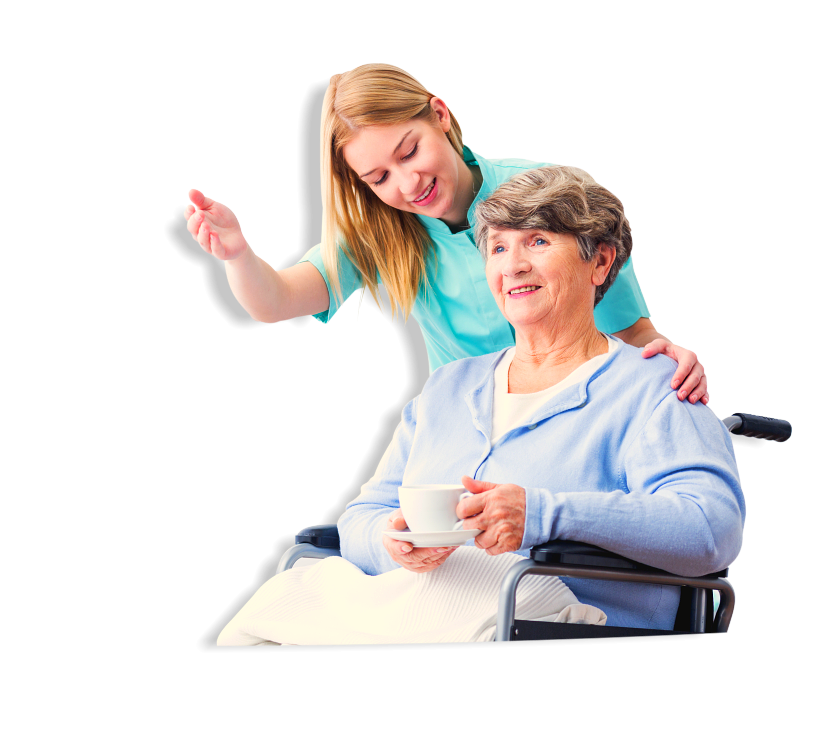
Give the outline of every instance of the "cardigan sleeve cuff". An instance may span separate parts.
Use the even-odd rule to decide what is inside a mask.
[[[552,537],[552,531],[557,513],[557,504],[554,496],[549,490],[541,488],[524,488],[526,496],[525,523],[524,534],[520,549],[525,550],[538,544],[548,542]]]

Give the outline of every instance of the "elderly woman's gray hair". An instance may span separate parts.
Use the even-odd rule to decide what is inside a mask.
[[[542,230],[560,234],[572,234],[576,238],[580,257],[587,263],[594,258],[601,243],[615,248],[615,259],[604,283],[596,288],[594,304],[598,304],[631,254],[632,244],[631,231],[620,200],[580,169],[564,166],[552,166],[530,170],[515,176],[500,186],[484,201],[477,206],[475,231],[476,243],[483,257],[487,258],[488,228],[518,230]]]

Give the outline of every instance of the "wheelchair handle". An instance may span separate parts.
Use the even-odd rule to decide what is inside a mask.
[[[728,430],[734,434],[782,442],[790,438],[792,431],[792,427],[788,421],[749,414],[736,413],[723,420]]]

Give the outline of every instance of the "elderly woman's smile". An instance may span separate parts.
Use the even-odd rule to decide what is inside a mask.
[[[517,297],[523,294],[532,292],[540,288],[540,286],[526,286],[519,288],[512,289],[507,293],[511,297]]]

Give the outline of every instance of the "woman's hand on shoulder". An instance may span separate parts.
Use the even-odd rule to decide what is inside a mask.
[[[206,197],[195,188],[188,193],[192,204],[188,205],[185,212],[188,230],[204,250],[220,260],[233,260],[244,254],[248,249],[248,245],[243,236],[237,219],[231,210],[221,204]]]
[[[682,401],[687,399],[693,404],[700,401],[705,405],[709,400],[709,395],[707,389],[707,381],[704,368],[694,352],[673,344],[665,338],[658,338],[648,343],[644,348],[642,354],[643,358],[649,358],[657,354],[667,355],[678,363],[678,367],[672,378],[671,387],[677,391],[677,397]]]

